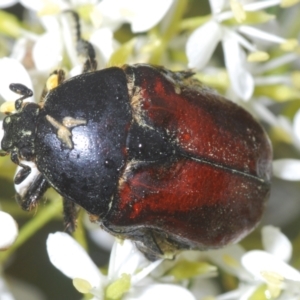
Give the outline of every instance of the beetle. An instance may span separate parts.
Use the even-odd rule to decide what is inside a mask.
[[[260,220],[270,192],[272,148],[266,132],[247,111],[218,94],[195,79],[190,71],[173,72],[162,67],[143,64],[127,65],[96,70],[95,54],[92,46],[81,38],[78,32],[78,43],[87,58],[81,75],[65,80],[62,71],[56,71],[50,76],[57,83],[45,89],[41,103],[22,102],[32,95],[32,91],[20,84],[11,84],[10,89],[23,96],[15,102],[15,112],[7,115],[3,122],[4,136],[1,143],[2,150],[11,155],[11,160],[21,167],[14,180],[18,186],[30,177],[31,168],[26,161],[31,163],[36,172],[29,183],[15,196],[23,209],[28,210],[35,206],[49,187],[53,187],[64,199],[65,221],[72,229],[75,225],[75,205],[82,207],[90,214],[90,219],[114,236],[133,240],[138,248],[152,261],[160,257],[171,258],[179,251],[185,249],[213,249],[238,241],[254,229]]]

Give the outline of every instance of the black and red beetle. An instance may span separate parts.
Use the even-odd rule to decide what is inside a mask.
[[[62,82],[45,93],[41,103],[23,103],[24,99],[33,93],[21,84],[10,85],[12,90],[24,96],[15,102],[16,112],[7,116],[3,121],[4,135],[1,145],[3,150],[11,154],[12,161],[23,167],[16,176],[15,183],[20,184],[30,173],[30,168],[21,161],[32,161],[39,170],[34,179],[22,193],[17,195],[18,202],[26,211],[35,205],[50,186],[64,197],[66,221],[72,223],[74,204],[83,207],[100,226],[117,237],[133,239],[140,250],[149,258],[170,257],[180,249],[202,249],[217,248],[241,239],[255,227],[261,218],[270,190],[270,181],[272,149],[266,133],[248,112],[193,79],[191,72],[172,72],[162,67],[140,64],[109,68],[96,72],[93,48],[86,42],[79,39],[86,47],[85,73]]]

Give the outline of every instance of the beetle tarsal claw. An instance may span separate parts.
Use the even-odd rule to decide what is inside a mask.
[[[46,118],[54,127],[58,129],[57,133],[57,137],[69,148],[71,149],[73,148],[73,144],[71,138],[72,134],[68,128],[71,128],[77,126],[86,124],[86,120],[79,119],[75,119],[71,117],[65,117],[63,120],[62,124],[57,121],[52,117],[46,114]]]

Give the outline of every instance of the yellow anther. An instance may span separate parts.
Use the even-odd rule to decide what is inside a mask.
[[[59,78],[57,74],[52,74],[48,79],[46,83],[46,86],[47,90],[51,90],[57,87],[59,83]]]
[[[79,278],[74,278],[73,281],[73,285],[80,293],[85,294],[89,293],[92,288],[91,284],[87,281],[83,279]]]
[[[234,268],[238,268],[240,265],[238,261],[233,257],[227,254],[226,254],[222,256],[222,258],[225,264],[227,264],[229,266]]]
[[[246,18],[246,14],[244,10],[242,5],[239,0],[230,0],[230,3],[231,9],[233,13],[234,17],[238,23],[242,23]]]
[[[15,101],[7,101],[3,103],[0,107],[0,111],[1,113],[5,113],[6,114],[11,113],[15,111]]]
[[[297,48],[298,44],[298,43],[297,39],[290,39],[286,40],[284,43],[283,42],[280,46],[281,49],[285,51],[293,51]]]
[[[270,271],[261,271],[261,273],[262,277],[266,280],[269,292],[270,292],[272,298],[277,298],[279,295],[281,291],[283,282],[284,281],[284,277],[276,272]]]
[[[248,55],[247,60],[249,62],[260,62],[265,61],[269,59],[269,54],[267,52],[259,51],[255,51],[257,52],[253,52]]]

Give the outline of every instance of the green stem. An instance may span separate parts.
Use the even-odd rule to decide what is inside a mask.
[[[157,37],[158,41],[157,45],[158,45],[156,49],[154,50],[149,62],[152,64],[160,64],[162,59],[163,54],[164,54],[169,43],[171,39],[177,32],[179,28],[180,22],[182,18],[182,16],[188,3],[188,0],[179,0],[181,1],[177,1],[177,3],[171,19],[167,27],[164,31],[161,36]]]
[[[61,201],[53,201],[44,209],[43,209],[33,218],[22,227],[16,240],[14,244],[6,251],[0,254],[0,264],[6,261],[16,250],[42,227],[50,221],[54,217],[58,214],[62,212],[62,206]]]
[[[73,232],[73,236],[80,245],[86,250],[88,249],[88,246],[85,231],[83,224],[83,220],[85,211],[82,209],[80,209],[77,220],[77,227],[74,233]]]

